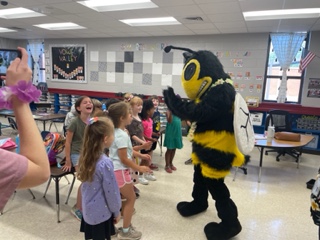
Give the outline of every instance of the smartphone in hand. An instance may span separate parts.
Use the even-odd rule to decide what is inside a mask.
[[[21,58],[21,53],[19,50],[15,49],[0,49],[0,76],[2,75],[6,75],[7,70],[12,61],[16,59],[17,57]]]

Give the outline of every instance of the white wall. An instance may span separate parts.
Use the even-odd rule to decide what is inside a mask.
[[[307,68],[306,69],[306,76],[304,82],[303,90],[302,95],[302,106],[320,107],[320,98],[315,98],[307,97],[309,78],[318,78],[320,82],[320,31],[316,31],[318,32],[313,32],[311,33],[311,37],[309,49],[311,51],[317,55],[309,64]]]
[[[172,45],[190,48],[194,50],[210,50],[216,54],[221,54],[220,60],[224,66],[226,72],[232,72],[236,75],[241,72],[244,78],[233,80],[240,88],[244,83],[245,87],[240,93],[244,96],[258,96],[261,100],[262,92],[257,92],[257,84],[263,85],[263,80],[256,80],[256,76],[264,76],[267,52],[268,37],[268,33],[257,33],[255,34],[233,34],[202,36],[161,37],[139,38],[75,39],[51,39],[45,40],[45,47],[48,51],[50,45],[81,44],[85,44],[87,53],[87,84],[78,84],[62,82],[53,82],[50,78],[47,80],[49,87],[54,88],[83,90],[104,92],[130,92],[149,95],[153,94],[162,95],[162,90],[166,87],[161,85],[161,79],[157,76],[153,76],[153,80],[151,85],[142,84],[141,74],[134,74],[133,84],[126,84],[116,79],[116,83],[106,83],[106,74],[99,72],[99,81],[91,81],[90,76],[90,72],[98,70],[98,63],[90,61],[90,51],[98,51],[100,57],[99,61],[105,61],[107,51],[114,51],[118,53],[128,51],[134,51],[135,53],[148,52],[153,51],[155,61],[161,61],[163,52],[160,47],[161,44]],[[307,97],[308,86],[309,78],[320,78],[320,58],[315,58],[309,65],[306,71],[306,76],[302,94],[302,106],[320,107],[320,102],[319,98],[311,98]],[[311,33],[310,50],[320,57],[320,31]],[[0,38],[0,48],[16,48],[17,45],[25,45],[25,41],[6,39]],[[176,92],[185,98],[185,95],[180,83],[180,76],[174,75],[172,81],[172,85]],[[183,60],[181,51],[173,50],[173,64],[182,63]],[[242,59],[243,67],[235,67],[233,59]],[[136,43],[142,44],[145,48],[137,51]],[[250,80],[244,80],[245,72],[250,72]],[[253,90],[248,89],[253,84]],[[250,56],[243,56],[247,52]]]
[[[107,83],[105,73],[99,72],[99,81],[92,81],[90,71],[97,71],[99,63],[90,61],[90,51],[99,51],[99,61],[106,61],[106,55],[108,51],[115,51],[117,54],[126,51],[134,51],[135,56],[143,52],[152,52],[154,61],[162,63],[164,51],[160,48],[161,44],[178,46],[189,48],[193,50],[210,50],[220,56],[220,60],[224,66],[226,72],[233,72],[236,76],[239,72],[244,76],[240,79],[235,79],[234,82],[238,83],[239,87],[244,84],[247,86],[240,92],[245,96],[261,96],[261,92],[257,92],[256,85],[258,84],[263,85],[263,80],[256,80],[256,76],[264,76],[268,41],[268,33],[261,34],[240,34],[218,35],[206,36],[172,37],[132,38],[82,39],[55,39],[45,40],[45,46],[46,50],[50,50],[50,45],[71,44],[86,44],[87,50],[87,84],[80,84],[51,81],[51,76],[49,75],[47,81],[49,87],[54,88],[72,89],[96,91],[119,92],[129,92],[150,95],[155,94],[162,95],[162,89],[167,87],[161,85],[161,74],[152,74],[152,85],[147,85],[142,83],[142,74],[134,74],[134,79],[132,84],[124,84],[120,74],[116,73],[116,83]],[[183,97],[185,97],[180,81],[180,69],[178,74],[172,76],[172,88]],[[177,50],[173,50],[173,64],[182,64],[183,60],[182,51]],[[242,62],[242,67],[234,67],[234,61]],[[147,63],[143,62],[144,70],[153,72],[149,68]],[[169,74],[166,69],[166,63],[163,62],[163,74]],[[250,72],[250,77],[244,81],[245,72]],[[142,44],[143,49],[139,50],[136,48],[137,44]],[[255,86],[251,93],[249,87],[252,83]]]
[[[16,44],[20,41],[16,40],[15,40],[3,38],[0,37],[0,48],[9,49],[16,49],[18,45]]]

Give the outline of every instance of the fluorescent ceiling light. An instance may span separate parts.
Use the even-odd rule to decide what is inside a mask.
[[[246,21],[265,20],[284,19],[288,19],[309,18],[316,18],[320,17],[320,8],[308,8],[304,9],[295,9],[277,10],[259,11],[243,12],[243,15]]]
[[[112,11],[130,10],[137,9],[153,8],[157,8],[158,6],[149,0],[91,0],[89,1],[78,1],[78,3],[99,12]]]
[[[2,10],[0,10],[0,18],[8,19],[25,18],[38,17],[42,16],[46,16],[46,15],[39,13],[25,8],[19,7],[21,8],[14,8]]]
[[[165,25],[173,25],[182,24],[175,19],[176,18],[170,17],[162,17],[160,18],[145,18],[129,19],[119,20],[122,22],[131,26],[148,26]]]
[[[37,27],[46,29],[51,30],[66,30],[81,29],[85,29],[85,27],[79,25],[71,22],[67,22],[63,23],[55,23],[45,24],[33,25]]]
[[[9,32],[16,32],[16,31],[11,29],[5,28],[0,27],[0,33]]]

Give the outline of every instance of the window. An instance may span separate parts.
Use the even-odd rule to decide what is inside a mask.
[[[269,38],[269,50],[267,58],[266,70],[265,77],[263,97],[263,101],[277,101],[278,94],[282,76],[283,73],[278,61],[272,45],[271,38]],[[297,53],[291,64],[289,69],[287,72],[287,91],[286,102],[291,103],[301,103],[301,95],[303,83],[303,79],[304,71],[301,73],[298,71],[302,54],[307,47],[308,37],[310,35],[307,35],[306,39],[303,41],[299,51]]]
[[[27,50],[29,54],[28,64],[32,70],[33,78],[32,76],[33,82],[32,80],[33,84],[37,84],[41,82],[46,82],[45,73],[45,55],[43,50],[44,48],[44,44],[43,40],[29,40],[27,46]]]

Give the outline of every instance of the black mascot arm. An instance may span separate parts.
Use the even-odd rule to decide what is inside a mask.
[[[163,91],[164,100],[169,110],[175,115],[184,120],[186,120],[188,119],[188,115],[181,113],[183,112],[178,111],[177,105],[181,105],[180,104],[184,105],[187,102],[183,102],[182,99],[175,94],[173,88],[169,87],[167,88],[169,89]]]
[[[176,96],[172,88],[170,87],[166,90],[163,91],[165,102],[173,114],[184,120],[187,120],[201,122],[213,121],[215,119],[220,118],[231,110],[233,105],[235,94],[233,87],[230,88],[227,84],[223,84],[209,90],[209,91],[199,104],[193,101],[187,102]]]

